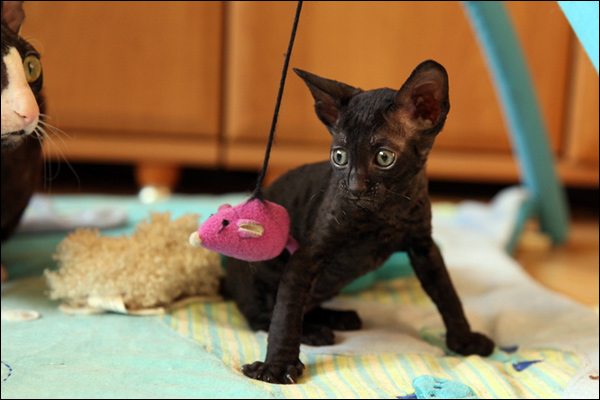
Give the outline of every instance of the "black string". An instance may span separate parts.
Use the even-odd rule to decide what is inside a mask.
[[[296,33],[303,1],[298,1],[297,8],[287,52],[285,58],[279,90],[274,113],[264,161],[261,172],[258,177],[257,184],[251,199],[257,199],[262,200],[262,186],[266,173],[272,145],[274,140],[274,136],[280,107],[288,68]]]

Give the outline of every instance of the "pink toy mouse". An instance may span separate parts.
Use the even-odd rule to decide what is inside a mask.
[[[289,235],[290,221],[286,208],[271,202],[254,198],[233,207],[228,204],[220,206],[217,213],[208,218],[197,231],[190,236],[190,243],[194,246],[201,246],[207,249],[235,258],[248,261],[265,261],[276,257],[286,249],[293,254],[298,248],[297,242]]]
[[[194,246],[202,246],[207,249],[238,259],[248,261],[264,261],[275,258],[286,249],[292,254],[298,249],[299,245],[290,235],[290,219],[286,209],[280,205],[264,200],[261,188],[265,177],[270,153],[274,138],[277,119],[281,102],[290,58],[302,2],[299,2],[298,8],[290,41],[286,55],[270,132],[263,165],[252,197],[248,201],[233,207],[227,204],[221,206],[216,214],[207,219],[199,229],[190,236],[190,243]]]

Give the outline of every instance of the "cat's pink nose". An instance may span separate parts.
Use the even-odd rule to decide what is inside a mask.
[[[15,110],[15,113],[23,120],[24,126],[28,126],[34,122],[39,118],[39,109],[37,104],[27,104]]]
[[[32,94],[22,101],[15,105],[14,111],[22,123],[23,129],[27,131],[33,130],[39,119],[39,108],[36,101]]]

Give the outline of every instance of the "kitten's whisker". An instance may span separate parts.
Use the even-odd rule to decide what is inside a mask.
[[[384,186],[382,186],[384,190],[395,195],[402,197],[410,201],[413,200],[410,197],[403,194],[397,193],[392,191],[388,189]]]

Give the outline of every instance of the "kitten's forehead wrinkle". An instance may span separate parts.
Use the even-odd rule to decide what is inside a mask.
[[[344,126],[346,130],[358,130],[364,132],[371,132],[375,131],[385,123],[385,115],[394,104],[395,98],[395,92],[390,89],[378,89],[364,92],[352,98],[344,115]]]
[[[398,153],[402,151],[405,145],[405,141],[401,139],[401,137],[397,135],[395,131],[388,129],[382,129],[376,134],[370,137],[369,144],[370,148],[374,151],[382,149],[386,149]]]

